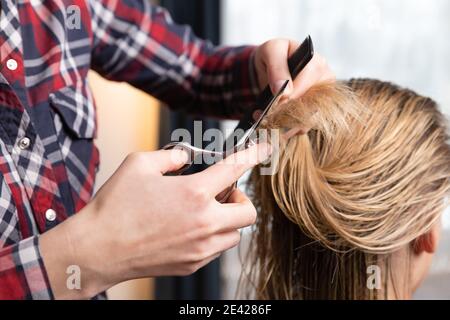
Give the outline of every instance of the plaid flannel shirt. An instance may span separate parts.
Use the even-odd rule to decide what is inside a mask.
[[[93,98],[86,79],[88,70],[92,68],[108,79],[127,82],[176,108],[182,108],[194,113],[229,117],[240,114],[254,99],[257,93],[252,58],[253,47],[214,47],[208,42],[196,38],[188,27],[174,24],[164,9],[151,5],[148,0],[0,0],[1,9],[0,26],[0,285],[0,299],[48,299],[53,297],[42,258],[39,251],[39,234],[43,233],[77,212],[90,200],[99,163],[99,154],[93,142],[96,134],[96,114]]]

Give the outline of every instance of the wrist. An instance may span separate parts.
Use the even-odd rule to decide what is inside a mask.
[[[98,231],[93,228],[93,221],[91,221],[91,216],[96,216],[90,213],[90,208],[87,207],[79,213],[47,232],[41,235],[39,243],[40,250],[55,299],[88,299],[116,284],[110,282],[108,275],[106,261],[101,261],[98,252],[102,250],[97,244],[95,237]]]

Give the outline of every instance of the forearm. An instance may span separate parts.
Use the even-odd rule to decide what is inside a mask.
[[[186,110],[191,113],[231,118],[239,116],[243,110],[253,104],[258,93],[258,89],[253,60],[254,47],[217,47],[195,35],[189,27],[174,23],[164,9],[150,5],[148,1],[138,0],[113,2],[108,0],[90,0],[93,22],[93,35],[92,68],[110,80],[127,82],[163,101],[173,108]],[[110,24],[105,24],[99,17],[110,14],[113,18]],[[127,46],[118,46],[118,43],[127,43]],[[129,11],[135,11],[135,15],[128,15]],[[121,23],[114,23],[115,19]]]
[[[188,59],[180,59],[177,65],[173,65],[169,75],[158,80],[164,80],[164,85],[160,85],[155,89],[150,81],[145,80],[147,70],[142,69],[142,79],[137,78],[132,80],[133,84],[164,102],[171,108],[177,110],[182,110],[191,114],[215,116],[220,118],[237,119],[248,109],[254,105],[259,92],[253,60],[254,47],[249,46],[235,47],[216,47],[205,41],[194,38],[190,40],[197,45],[185,44],[186,51],[184,55]],[[169,77],[176,72],[180,73],[176,76],[183,80],[177,81]],[[192,74],[186,74],[184,70],[192,70]],[[200,52],[193,52],[199,50]]]
[[[255,47],[250,46],[234,47],[213,47],[205,42],[203,55],[206,57],[198,62],[199,73],[193,78],[190,88],[194,94],[192,103],[186,106],[183,102],[178,100],[176,95],[169,93],[167,97],[167,103],[175,108],[184,108],[189,112],[205,115],[213,115],[225,118],[232,118],[237,119],[248,109],[254,106],[259,91],[254,63],[254,55]]]

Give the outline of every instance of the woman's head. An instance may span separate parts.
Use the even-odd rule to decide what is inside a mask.
[[[312,89],[303,98],[283,104],[269,116],[265,124],[269,128],[286,128],[300,127],[306,134],[294,136],[281,146],[277,173],[271,176],[260,175],[257,167],[252,173],[249,184],[259,215],[251,255],[254,268],[250,275],[258,298],[343,299],[394,298],[408,297],[422,279],[429,263],[429,256],[437,246],[438,222],[450,189],[450,148],[447,144],[446,124],[434,101],[388,83],[372,80],[354,80],[344,84],[325,84]]]

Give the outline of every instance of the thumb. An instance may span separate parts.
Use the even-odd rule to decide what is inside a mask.
[[[273,94],[277,93],[285,82],[287,79],[289,82],[284,94],[289,95],[293,90],[293,86],[291,77],[288,65],[288,61],[290,50],[290,46],[288,41],[274,41],[267,49],[266,62],[267,70],[267,74],[269,85]]]
[[[186,164],[189,159],[187,152],[179,149],[173,149],[171,150],[162,150],[156,151],[151,153],[151,158],[150,160],[152,164],[154,170],[155,170],[162,174],[179,170]]]

